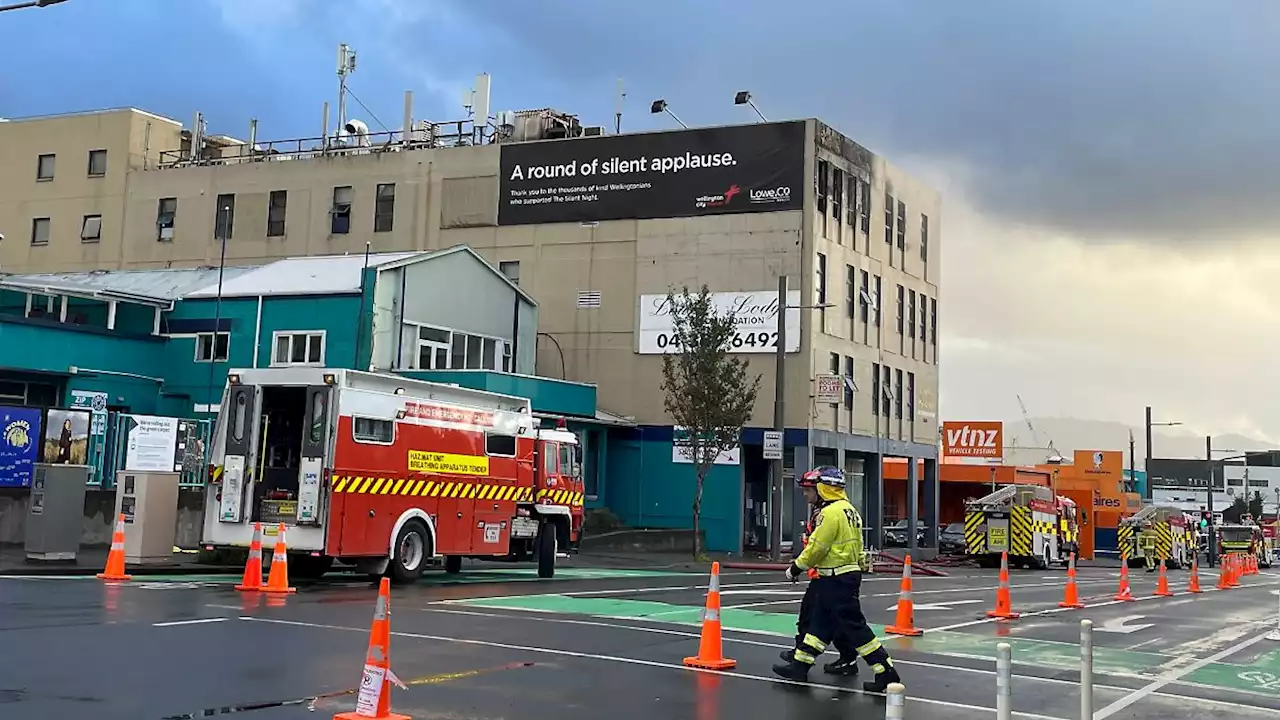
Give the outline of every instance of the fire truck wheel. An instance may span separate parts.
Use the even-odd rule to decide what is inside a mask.
[[[457,574],[461,572],[463,558],[460,556],[447,556],[445,559],[444,566],[445,572],[449,574]]]
[[[389,568],[392,579],[398,583],[409,583],[415,581],[422,573],[427,559],[430,555],[430,539],[425,525],[419,520],[414,519],[405,523],[397,537],[394,549],[394,555]]]
[[[537,538],[537,548],[538,576],[543,579],[554,577],[557,546],[557,531],[554,521],[544,520]]]

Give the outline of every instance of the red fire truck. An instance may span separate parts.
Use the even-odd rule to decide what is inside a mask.
[[[446,572],[459,573],[463,557],[516,561],[536,559],[540,578],[553,576],[557,555],[577,545],[584,515],[578,439],[563,427],[541,429],[528,399],[381,374],[319,367],[230,370],[213,436],[201,542],[209,549],[249,547],[256,521],[271,535],[279,522],[287,524],[291,571],[315,577],[328,571],[335,559],[374,575],[388,574],[401,583],[417,579],[431,558],[442,557]]]

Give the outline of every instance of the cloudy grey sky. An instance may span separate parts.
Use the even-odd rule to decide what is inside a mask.
[[[734,91],[749,88],[770,118],[818,116],[944,190],[943,415],[954,419],[1016,418],[1019,392],[1033,414],[1140,422],[1145,403],[1204,432],[1243,432],[1280,441],[1280,409],[1268,397],[1276,378],[1279,253],[1270,237],[1280,220],[1280,161],[1274,136],[1280,125],[1280,3],[1273,0],[1040,0],[736,0],[620,2],[473,0],[210,0],[176,3],[160,0],[72,1],[47,10],[6,13],[18,71],[0,83],[0,113],[16,115],[131,103],[184,119],[203,109],[216,132],[242,133],[250,116],[261,120],[259,137],[313,136],[321,102],[334,96],[334,47],[345,40],[360,50],[361,64],[351,86],[376,117],[396,125],[403,88],[416,89],[419,114],[440,120],[460,115],[457,96],[479,70],[493,73],[495,108],[559,107],[605,125],[612,118],[616,77],[624,77],[629,97],[624,125],[632,130],[659,127],[668,121],[647,114],[648,101],[663,96],[690,125],[751,119],[729,101]],[[57,68],[75,24],[118,27],[119,47],[104,48],[103,62]],[[172,27],[201,27],[200,34],[174,34]]]

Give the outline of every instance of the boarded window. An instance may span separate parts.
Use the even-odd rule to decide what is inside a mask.
[[[440,228],[493,226],[497,225],[498,189],[498,177],[492,176],[444,179],[442,183]]]

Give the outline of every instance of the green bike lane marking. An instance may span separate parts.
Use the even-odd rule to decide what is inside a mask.
[[[915,638],[886,636],[882,625],[872,625],[873,630],[892,648],[920,652],[995,660],[997,643],[1008,642],[1012,646],[1014,662],[1054,669],[1079,671],[1080,652],[1077,644],[1026,638],[994,637],[951,631],[931,631]],[[541,595],[522,597],[480,598],[454,601],[450,604],[489,608],[593,616],[606,619],[643,620],[692,626],[700,626],[702,608],[651,601],[558,595]],[[1280,649],[1257,657],[1249,664],[1219,662],[1210,664],[1186,676],[1183,680],[1225,689],[1252,691],[1264,694],[1280,694]],[[1161,673],[1160,666],[1171,658],[1167,655],[1094,646],[1094,671],[1100,673],[1154,677]],[[724,608],[721,612],[721,624],[725,630],[793,637],[796,628],[794,615],[743,609]]]

